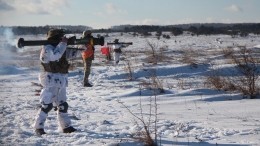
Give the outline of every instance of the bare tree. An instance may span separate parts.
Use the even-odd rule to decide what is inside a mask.
[[[252,49],[248,49],[244,46],[240,46],[237,51],[233,50],[226,50],[226,48],[223,52],[225,57],[231,61],[235,66],[236,72],[237,70],[236,76],[228,77],[224,77],[224,76],[220,74],[218,70],[214,70],[212,74],[208,77],[207,82],[208,82],[216,88],[220,90],[231,91],[236,91],[241,92],[244,96],[248,96],[252,99],[257,98],[260,94],[260,85],[256,83],[258,83],[259,76],[260,72],[259,66],[260,62],[259,58],[259,54],[255,52],[254,53]]]
[[[259,93],[259,89],[260,89],[257,85],[257,80],[259,77],[259,60],[253,56],[253,54],[252,50],[248,49],[245,47],[241,47],[241,48],[238,52],[238,54],[235,54],[231,55],[231,59],[233,60],[236,65],[237,70],[241,73],[242,73],[243,76],[239,77],[238,80],[240,84],[236,87],[245,95],[251,96],[250,97],[251,99],[256,98],[256,97]]]
[[[140,97],[139,107],[140,105],[140,116],[139,116],[129,109],[123,102],[119,101],[118,101],[123,107],[127,109],[130,114],[135,118],[134,120],[136,125],[144,128],[142,129],[144,130],[137,131],[133,136],[133,138],[138,140],[138,141],[142,142],[147,146],[157,146],[157,103],[156,96],[155,94],[154,106],[155,109],[153,114],[152,107],[152,96],[150,99],[150,105],[149,110],[148,121],[146,121],[144,115],[143,111],[143,107],[142,102]],[[152,131],[152,123],[154,123],[154,128]],[[152,117],[154,114],[154,121],[152,121]],[[152,133],[154,133],[154,140],[152,137]],[[140,123],[142,124],[139,124]]]

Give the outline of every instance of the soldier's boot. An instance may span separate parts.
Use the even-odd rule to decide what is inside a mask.
[[[78,130],[71,126],[69,127],[68,127],[64,129],[63,128],[63,133],[71,133],[76,131]]]

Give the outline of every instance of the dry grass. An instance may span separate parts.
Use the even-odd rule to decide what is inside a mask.
[[[198,67],[198,63],[197,59],[199,55],[197,52],[191,49],[184,49],[183,55],[181,59],[180,60],[182,63],[189,64],[191,67],[196,68]]]
[[[236,91],[241,93],[246,97],[252,99],[256,98],[260,96],[260,85],[258,84],[257,84],[259,77],[260,73],[259,64],[260,66],[259,56],[259,52],[258,54],[247,48],[243,46],[241,48],[240,46],[237,50],[229,49],[223,49],[223,56],[227,58],[231,63],[235,65],[235,69],[238,71],[236,72],[242,74],[231,77],[224,77],[224,76],[220,74],[218,70],[213,70],[213,73],[207,78],[206,82],[207,82],[215,88],[219,90],[230,91]]]
[[[142,129],[132,134],[132,138],[140,142],[144,143],[145,146],[157,146],[157,109],[157,104],[156,95],[155,97],[154,104],[155,109],[154,112],[156,113],[152,114],[152,105],[150,102],[150,109],[148,117],[148,121],[145,120],[143,110],[141,99],[140,100],[140,104],[139,102],[140,108],[140,116],[139,116],[131,111],[123,102],[118,101],[118,103],[120,103],[135,119],[134,118],[135,123],[138,127],[142,127]],[[153,115],[155,116],[154,121],[154,131],[150,130],[152,129],[151,124],[151,119]],[[152,135],[154,133],[154,138],[153,140]],[[151,99],[150,101],[152,101]]]
[[[145,62],[150,63],[155,65],[161,62],[171,62],[172,58],[168,56],[167,56],[165,52],[168,50],[167,46],[158,47],[160,46],[158,44],[147,41],[147,44],[148,48],[146,52],[143,53],[145,53],[147,57],[144,60]]]

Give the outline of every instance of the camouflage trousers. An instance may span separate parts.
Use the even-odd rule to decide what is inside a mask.
[[[85,59],[83,60],[84,64],[84,79],[83,84],[85,84],[89,82],[88,77],[89,79],[90,71],[91,71],[92,59],[90,58]]]

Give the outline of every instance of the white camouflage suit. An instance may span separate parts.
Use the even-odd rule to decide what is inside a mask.
[[[113,53],[115,64],[118,64],[120,59],[121,52],[117,52],[113,51]],[[112,44],[112,49],[115,50],[116,49],[120,49],[126,47],[125,45],[119,44],[114,44],[113,46]]]
[[[59,109],[65,108],[60,105],[60,104],[66,102],[67,98],[66,93],[66,88],[68,85],[68,74],[55,73],[47,72],[43,70],[40,74],[39,76],[39,80],[43,88],[40,95],[40,100],[42,107],[43,108],[49,104],[54,104],[52,105],[58,107],[57,114],[58,123],[60,128],[63,129],[68,127],[71,126],[71,121],[69,117],[67,112],[60,112]],[[47,63],[50,61],[56,61],[60,59],[65,51],[68,44],[64,42],[60,42],[56,47],[49,45],[43,46],[40,56],[40,61],[43,63]],[[34,128],[37,129],[43,129],[48,113],[45,112],[40,109],[37,114],[37,115],[35,119]],[[72,57],[76,57],[79,54],[78,51],[74,50],[69,51],[69,49],[67,49],[66,54],[66,58],[68,59]]]

